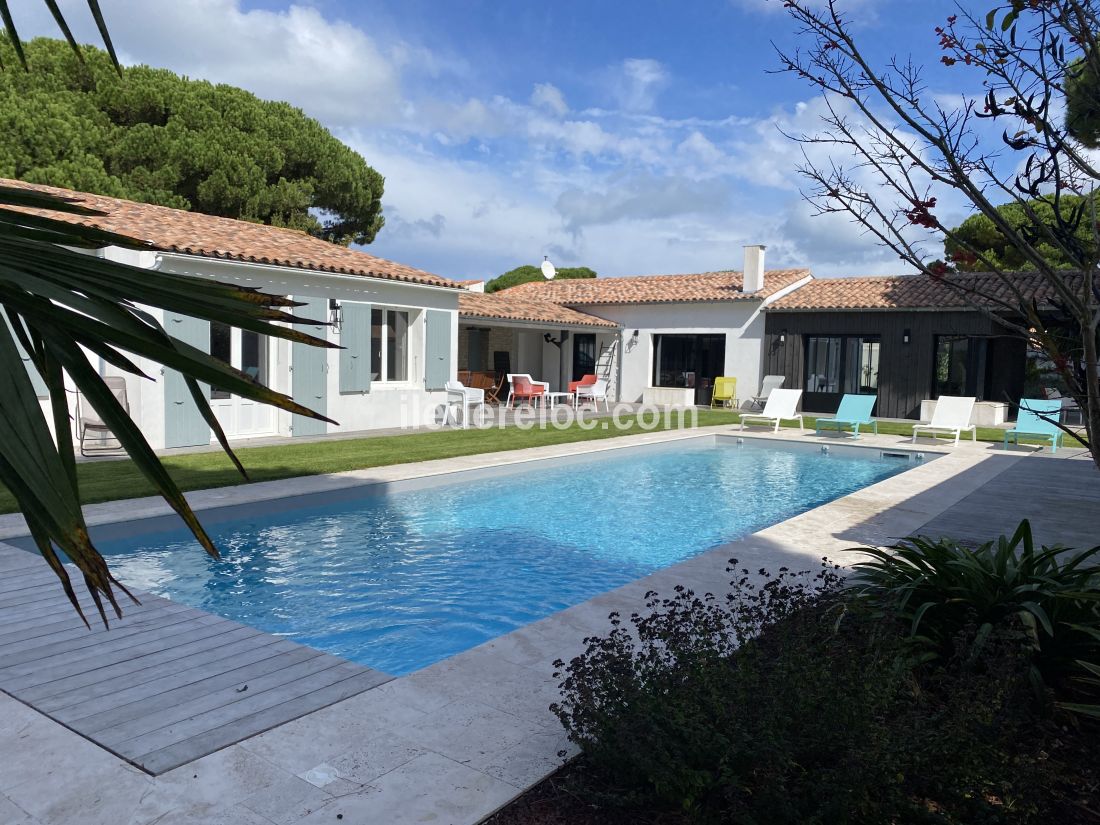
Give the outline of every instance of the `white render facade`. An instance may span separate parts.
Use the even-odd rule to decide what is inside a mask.
[[[331,301],[336,301],[345,320],[356,312],[383,312],[381,331],[387,331],[391,316],[396,322],[395,336],[383,336],[382,347],[393,347],[394,353],[383,351],[383,375],[350,386],[342,359],[372,357],[368,349],[379,341],[360,336],[358,351],[311,347],[226,328],[213,337],[208,323],[185,319],[192,344],[209,351],[220,346],[231,365],[251,371],[268,386],[333,419],[338,425],[303,418],[271,407],[207,389],[214,412],[229,439],[316,435],[382,428],[420,426],[437,420],[446,396],[442,382],[455,375],[458,289],[359,276],[338,274],[172,253],[108,248],[97,254],[151,270],[175,273],[240,285],[310,303],[294,312],[316,320],[330,321]],[[211,443],[213,432],[200,421],[194,403],[161,365],[142,359],[138,364],[153,380],[125,375],[130,412],[154,449],[199,446]],[[299,329],[347,348],[350,329],[346,322],[339,327],[301,325]],[[172,335],[180,334],[183,319],[167,317],[159,310],[150,310]],[[447,330],[445,340],[428,341],[428,325]],[[121,375],[116,369],[101,364],[103,375]]]
[[[694,393],[683,391],[678,387],[662,386],[658,379],[659,352],[662,340],[667,343],[667,336],[706,337],[720,340],[724,348],[722,363],[715,366],[715,375],[736,377],[738,397],[743,402],[757,392],[763,374],[765,321],[763,308],[807,283],[811,278],[807,276],[778,290],[768,292],[759,300],[594,304],[570,305],[575,309],[612,321],[622,326],[618,363],[618,398],[623,401],[673,405],[695,404]]]

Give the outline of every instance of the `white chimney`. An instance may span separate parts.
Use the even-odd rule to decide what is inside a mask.
[[[766,247],[762,245],[745,245],[744,250],[743,289],[744,294],[756,293],[764,288],[764,260]]]

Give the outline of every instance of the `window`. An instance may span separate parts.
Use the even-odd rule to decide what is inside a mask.
[[[595,373],[596,355],[596,335],[588,333],[573,334],[572,380],[577,381],[586,375]]]
[[[878,386],[879,358],[880,341],[876,338],[848,338],[847,342],[846,369],[845,373],[844,392],[859,394],[873,394],[877,392]]]
[[[654,386],[696,388],[696,403],[709,403],[709,392],[714,378],[723,374],[725,369],[725,335],[696,335],[656,334],[654,338]]]
[[[255,332],[236,329],[222,322],[210,322],[210,355],[229,365],[239,369],[251,378],[263,384],[267,384],[267,354],[266,339]],[[229,399],[231,395],[227,390],[211,387],[209,395],[211,400],[222,400]]]
[[[371,314],[371,363],[372,381],[408,381],[409,346],[408,344],[409,312],[401,310],[374,308]]]
[[[220,322],[210,322],[210,355],[227,364],[232,364],[232,328],[227,324]],[[210,399],[227,399],[231,396],[229,392],[218,388],[210,387]]]
[[[839,393],[841,367],[842,337],[821,337],[813,336],[808,338],[806,343],[807,363],[805,377],[805,392]]]
[[[253,379],[261,383],[266,383],[264,357],[266,350],[261,345],[261,337],[257,332],[242,330],[240,334],[241,338],[241,371]]]
[[[970,396],[982,397],[987,394],[987,338],[953,335],[943,335],[935,337],[935,351],[933,367],[933,399],[941,395]]]
[[[864,336],[807,336],[805,340],[806,363],[804,389],[806,393],[839,394],[843,393],[870,394],[877,392],[878,384],[880,341],[878,337]]]

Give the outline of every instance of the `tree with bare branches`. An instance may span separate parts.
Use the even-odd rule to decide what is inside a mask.
[[[963,292],[974,307],[991,314],[1016,334],[1027,337],[1053,364],[1082,413],[1084,430],[1080,435],[1100,468],[1100,284],[1098,266],[1100,229],[1094,195],[1100,175],[1100,156],[1089,148],[1094,144],[1096,68],[1100,63],[1100,0],[1012,0],[978,12],[961,6],[928,36],[937,61],[959,77],[950,97],[930,91],[927,68],[915,59],[896,57],[876,64],[855,22],[832,1],[786,0],[784,5],[798,28],[800,47],[780,52],[781,70],[796,74],[822,93],[826,110],[817,132],[789,136],[802,144],[804,161],[798,171],[809,181],[802,193],[818,214],[844,214],[915,268]],[[1031,274],[1028,278],[941,220],[936,208],[944,203],[962,202],[989,222]],[[959,269],[990,272],[986,279],[952,277]]]

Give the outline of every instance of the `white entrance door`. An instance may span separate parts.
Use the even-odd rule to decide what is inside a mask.
[[[210,353],[265,384],[269,385],[269,339],[252,331],[243,331],[218,322],[212,322],[210,326]],[[240,438],[275,434],[275,415],[272,407],[232,395],[226,391],[211,387],[210,392],[211,407],[228,438]]]

